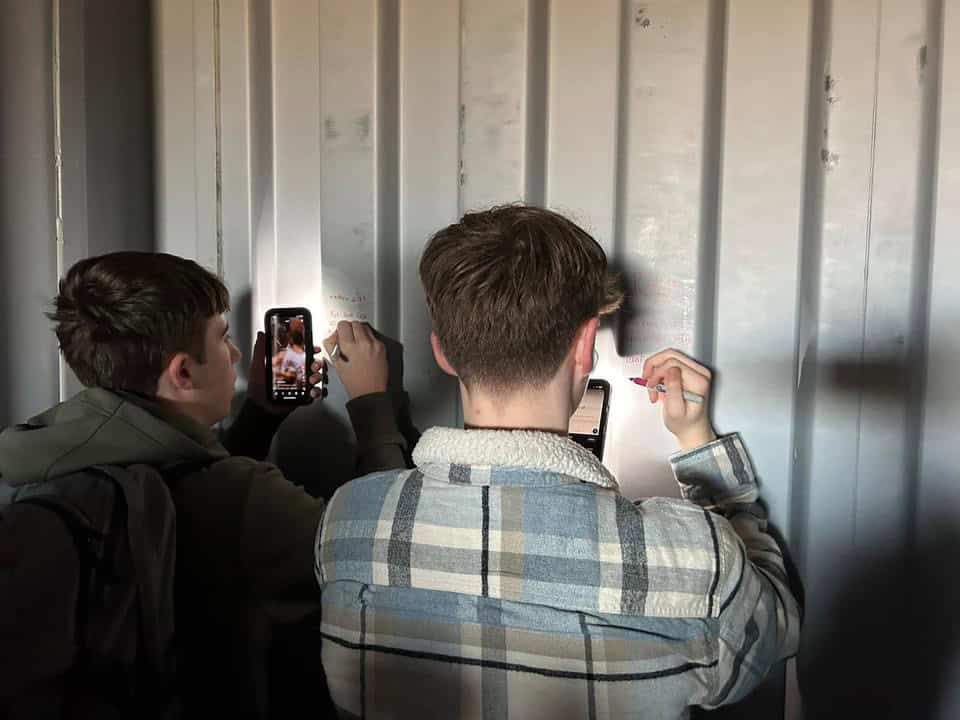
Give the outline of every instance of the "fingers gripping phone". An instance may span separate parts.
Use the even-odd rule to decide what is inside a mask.
[[[272,402],[285,405],[300,405],[309,404],[311,400],[309,380],[313,358],[312,318],[309,310],[303,307],[271,308],[265,315],[267,397]]]
[[[606,429],[610,387],[608,381],[597,379],[591,379],[588,383],[586,390],[579,406],[571,417],[568,430],[570,438],[590,450],[598,459],[602,460]]]

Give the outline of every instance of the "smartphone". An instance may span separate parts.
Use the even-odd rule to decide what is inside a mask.
[[[568,430],[570,438],[590,450],[602,462],[606,429],[610,387],[608,381],[597,379],[590,379],[582,400],[571,418]]]
[[[309,379],[313,356],[312,318],[309,310],[303,307],[271,308],[265,313],[266,355],[266,375],[269,401],[286,405],[302,405],[311,402]]]

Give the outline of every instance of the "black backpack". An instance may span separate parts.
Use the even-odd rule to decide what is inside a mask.
[[[12,488],[0,481],[0,720],[27,718],[176,718],[179,713],[175,667],[173,582],[176,562],[176,526],[174,505],[164,480],[199,469],[196,464],[160,474],[150,465],[98,466],[41,482]]]

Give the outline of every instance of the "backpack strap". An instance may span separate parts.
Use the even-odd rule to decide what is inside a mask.
[[[104,535],[91,527],[81,515],[72,508],[45,496],[33,496],[15,500],[15,504],[25,504],[40,507],[52,512],[60,518],[70,534],[77,552],[79,563],[79,584],[75,614],[74,633],[79,656],[85,659],[88,649],[88,641],[89,601],[93,571],[101,566],[99,546],[104,542]]]
[[[128,542],[136,589],[136,605],[139,639],[137,670],[141,709],[149,708],[163,712],[176,697],[176,664],[173,649],[174,618],[173,597],[174,575],[176,560],[176,515],[170,492],[156,468],[146,465],[135,465],[126,468],[111,466],[97,466],[97,470],[113,478],[124,495]]]
[[[114,707],[132,712],[134,700],[128,676],[121,664],[99,655],[92,645],[91,628],[93,608],[102,606],[108,585],[123,581],[117,566],[117,546],[126,532],[127,510],[123,489],[113,476],[94,466],[84,471],[111,485],[112,503],[108,522],[101,532],[80,509],[48,489],[37,488],[14,500],[14,504],[41,507],[57,515],[66,527],[73,540],[78,559],[78,580],[74,627],[76,654],[74,663],[64,676],[63,691],[69,696],[77,695],[83,697],[92,692],[112,703]],[[69,482],[67,478],[56,478],[50,483]]]

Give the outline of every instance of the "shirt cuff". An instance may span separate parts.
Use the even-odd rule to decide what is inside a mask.
[[[684,498],[704,507],[719,507],[727,505],[755,502],[759,495],[753,467],[739,434],[732,434],[718,439],[693,450],[674,454],[670,458],[671,466]]]

